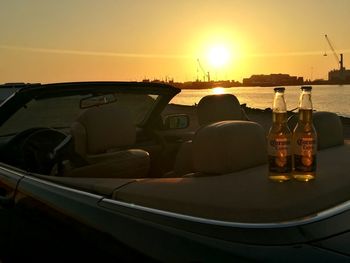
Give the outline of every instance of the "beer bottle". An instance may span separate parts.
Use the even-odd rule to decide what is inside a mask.
[[[312,105],[311,94],[312,86],[302,86],[301,89],[301,93],[299,101],[299,111],[298,115],[299,117],[298,122],[294,130],[293,135],[293,148],[294,170],[293,176],[296,180],[303,181],[307,181],[311,180],[315,178],[316,166],[317,138],[316,132],[313,124],[312,117],[312,113],[313,109]]]
[[[284,95],[285,87],[279,87],[274,89],[275,93],[274,97],[272,119],[272,125],[269,132],[268,137],[268,156],[269,178],[270,180],[278,182],[283,182],[291,179],[292,167],[292,160],[291,143],[292,135],[287,124],[287,110]]]

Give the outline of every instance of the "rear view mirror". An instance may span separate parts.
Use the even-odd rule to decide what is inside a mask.
[[[81,99],[80,104],[80,108],[83,109],[92,107],[97,106],[113,103],[117,101],[115,94],[103,94],[105,95],[101,95],[93,96]]]
[[[175,115],[169,115],[165,117],[164,121],[164,125],[165,129],[184,129],[188,127],[189,125],[189,116],[185,114],[177,114]]]

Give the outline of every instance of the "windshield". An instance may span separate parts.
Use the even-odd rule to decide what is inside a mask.
[[[53,128],[68,131],[73,121],[86,109],[81,107],[82,101],[84,102],[88,99],[93,99],[98,96],[91,94],[83,94],[85,95],[80,95],[46,98],[37,98],[30,101],[16,112],[0,128],[0,136],[15,134],[30,128],[43,127]],[[114,102],[107,104],[123,108],[129,112],[135,125],[140,125],[148,115],[153,108],[158,97],[157,95],[139,94],[123,94],[113,93]],[[107,105],[101,105],[97,107],[104,107]]]

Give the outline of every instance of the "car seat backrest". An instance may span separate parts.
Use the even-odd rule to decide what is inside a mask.
[[[229,173],[256,166],[267,163],[266,142],[265,133],[262,127],[258,123],[247,121],[221,121],[204,126],[198,130],[193,140],[193,160],[194,172],[209,174],[222,174]]]
[[[343,129],[341,121],[339,117],[335,113],[327,112],[315,112],[313,116],[313,120],[315,128],[317,133],[318,139],[318,149],[323,149],[344,144]]]
[[[313,113],[313,123],[317,134],[318,150],[326,149],[327,148],[342,145],[344,144],[343,129],[342,123],[338,115],[334,113],[330,112],[317,111]],[[293,131],[298,121],[298,115],[296,114],[289,118],[288,124],[292,132]]]
[[[104,153],[110,150],[133,145],[135,143],[136,135],[136,128],[128,111],[122,108],[119,108],[113,104],[90,108],[82,113],[71,126],[71,131],[74,138],[76,151],[83,156],[87,154],[97,154]]]
[[[200,126],[206,125],[214,122],[226,120],[242,120],[246,119],[246,116],[241,108],[240,104],[238,100],[234,95],[230,94],[223,94],[219,95],[209,95],[202,98],[199,102],[197,107],[198,121]]]

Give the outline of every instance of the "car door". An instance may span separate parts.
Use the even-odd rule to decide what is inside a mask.
[[[109,211],[101,207],[98,203],[107,195],[111,195],[114,189],[133,182],[135,179],[121,179],[114,182],[104,178],[77,178],[51,177],[29,173],[20,182],[17,188],[16,208],[16,227],[12,236],[13,252],[10,258],[12,262],[20,262],[24,261],[35,262],[78,262],[82,261],[97,262],[132,261],[133,257],[138,256],[136,251],[129,251],[128,247],[114,240],[111,235],[112,231],[115,227],[125,228],[117,223],[118,217],[111,216]]]
[[[98,225],[103,224],[97,204],[102,199],[101,195],[88,193],[66,186],[48,181],[43,176],[28,174],[19,181],[17,187],[16,197],[13,207],[13,211],[11,219],[12,231],[7,250],[9,251],[5,258],[15,262],[21,262],[25,260],[32,262],[60,262],[68,260],[75,261],[89,259],[95,259],[96,256],[100,256],[101,252],[95,245],[98,240],[98,231],[91,229]],[[13,176],[7,174],[8,181],[13,181]]]
[[[21,171],[10,167],[6,165],[1,163],[0,166],[0,256],[4,256],[7,252],[11,250],[11,244],[13,229],[15,227],[13,223],[13,215],[15,198],[18,184],[24,177],[24,173]]]

